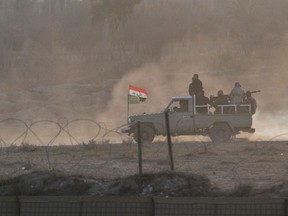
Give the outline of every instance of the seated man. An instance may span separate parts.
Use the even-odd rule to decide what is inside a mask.
[[[228,100],[227,96],[225,96],[223,91],[221,90],[219,90],[217,94],[217,98],[216,96],[215,99],[212,104],[212,106],[216,108],[216,113],[221,113],[221,107],[217,106],[220,105],[227,105],[229,103]],[[223,112],[226,112],[227,110],[227,108],[223,108]]]
[[[173,109],[174,111],[179,112],[188,112],[188,101],[186,100],[180,100],[179,103],[180,107],[179,108],[175,106]]]
[[[196,105],[206,105],[210,104],[210,101],[208,97],[204,96],[205,91],[204,93],[203,89],[199,94],[200,95],[196,96]],[[208,111],[207,107],[197,107],[196,110],[197,112],[202,113],[208,113]]]

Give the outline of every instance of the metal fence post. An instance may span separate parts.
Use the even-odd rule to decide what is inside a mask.
[[[173,153],[172,148],[171,137],[170,130],[169,115],[169,111],[166,110],[165,113],[166,130],[167,134],[167,140],[169,155],[169,159],[170,167],[171,171],[174,171],[174,166]]]
[[[19,216],[21,215],[21,202],[19,198],[19,196],[17,196],[16,199],[17,207],[16,211],[16,215]]]
[[[138,156],[139,172],[139,177],[142,178],[142,147],[141,132],[141,124],[139,120],[137,123],[137,134],[138,150]]]
[[[288,216],[288,200],[286,199],[285,198],[284,205],[284,215],[287,216]]]

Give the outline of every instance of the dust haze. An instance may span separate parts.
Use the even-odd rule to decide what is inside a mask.
[[[165,108],[171,96],[188,95],[188,86],[194,73],[198,73],[203,83],[206,96],[215,95],[220,88],[228,95],[237,80],[245,90],[261,90],[261,92],[253,95],[257,100],[258,108],[253,124],[257,132],[251,139],[257,140],[278,139],[287,139],[287,113],[286,109],[288,102],[286,97],[288,75],[287,71],[288,43],[288,2],[284,0],[181,0],[177,1],[169,0],[106,0],[59,1],[2,0],[0,4],[0,67],[1,79],[0,83],[1,95],[0,113],[1,119],[13,118],[37,120],[41,119],[78,118],[88,118],[98,122],[104,122],[110,129],[126,123],[127,119],[127,94],[129,84],[148,89],[148,99],[143,103],[130,106],[130,114],[146,112],[157,112]]]

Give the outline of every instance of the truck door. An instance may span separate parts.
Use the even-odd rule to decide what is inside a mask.
[[[184,100],[174,101],[177,103],[172,103],[171,107],[174,109],[170,111],[169,117],[169,121],[170,125],[171,135],[188,135],[193,133],[194,131],[194,116],[192,110],[192,100],[186,100],[188,99]]]

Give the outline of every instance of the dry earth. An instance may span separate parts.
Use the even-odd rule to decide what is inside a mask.
[[[229,143],[217,144],[217,145],[210,142],[201,142],[181,141],[175,139],[173,146],[173,154],[175,170],[172,175],[181,177],[182,181],[184,176],[198,179],[210,189],[217,188],[221,191],[226,193],[240,189],[252,194],[261,192],[267,195],[272,193],[277,197],[280,192],[286,194],[286,183],[288,179],[287,171],[288,169],[288,141],[268,142],[251,142],[243,140],[233,140]],[[0,171],[3,185],[7,184],[13,177],[30,174],[36,171],[42,171],[59,176],[81,176],[82,179],[105,182],[113,181],[115,184],[115,179],[123,179],[129,176],[137,176],[139,168],[138,163],[138,149],[136,143],[128,142],[124,142],[116,144],[109,144],[108,140],[92,141],[86,144],[71,146],[59,146],[41,147],[28,144],[16,147],[16,146],[1,148]],[[144,145],[142,150],[143,164],[143,173],[152,176],[155,178],[161,173],[171,174],[167,146],[166,141],[160,141],[148,145]],[[266,192],[270,188],[274,188],[272,191]],[[131,182],[125,183],[131,186]]]

